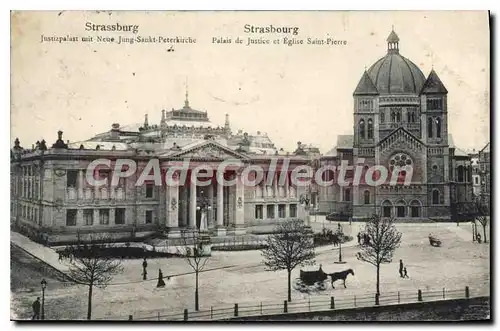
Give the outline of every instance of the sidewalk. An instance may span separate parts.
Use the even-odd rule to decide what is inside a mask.
[[[64,273],[68,273],[69,269],[67,265],[59,262],[59,256],[57,252],[50,248],[37,243],[31,240],[23,235],[16,232],[10,231],[10,239],[11,243],[17,246],[26,251],[30,254],[43,261],[54,268]]]

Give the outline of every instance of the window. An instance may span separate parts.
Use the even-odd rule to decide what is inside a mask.
[[[77,214],[77,210],[75,209],[68,209],[66,212],[66,226],[76,226]]]
[[[363,139],[365,138],[365,122],[362,118],[359,122],[359,130],[360,138]]]
[[[150,224],[152,223],[153,215],[153,211],[151,210],[149,210],[145,212],[145,222],[146,224]]]
[[[416,200],[413,200],[410,204],[410,215],[413,219],[414,218],[420,217],[420,202]]]
[[[153,184],[146,184],[146,198],[153,198],[153,188],[154,188]]]
[[[397,217],[405,217],[405,206],[397,206]]]
[[[383,123],[385,122],[385,114],[386,113],[382,112],[380,114],[380,122]]]
[[[278,217],[281,218],[286,218],[286,205],[282,204],[279,204],[278,207]]]
[[[428,99],[427,102],[427,110],[442,110],[443,106],[443,104],[442,99]]]
[[[441,137],[441,120],[440,118],[436,118],[436,137],[439,138]]]
[[[464,167],[461,165],[457,167],[457,181],[460,182],[464,182],[465,180],[465,175]]]
[[[297,205],[295,204],[290,204],[289,209],[290,207],[290,217],[293,218],[297,217]]]
[[[115,224],[125,224],[125,208],[116,208],[115,211]]]
[[[364,190],[364,204],[370,204],[370,193],[367,189],[365,192]]]
[[[391,121],[392,123],[396,122],[396,116],[394,111],[391,111]]]
[[[436,205],[440,203],[440,194],[438,190],[433,190],[432,195],[432,204]]]
[[[373,123],[371,119],[369,119],[368,122],[368,139],[373,139]]]
[[[267,218],[270,219],[274,219],[275,217],[275,209],[274,205],[267,205]]]
[[[67,187],[70,188],[68,187],[76,188],[77,184],[78,175],[78,171],[76,170],[68,170],[67,173]]]
[[[396,113],[396,122],[399,122],[397,123],[401,122],[401,113],[402,112],[398,111]]]
[[[104,225],[109,225],[109,209],[100,209],[99,212],[99,224]]]
[[[478,177],[476,177],[474,178],[475,182],[476,185],[480,183],[479,182]],[[477,170],[477,169],[476,168],[476,170]]]
[[[391,214],[392,205],[391,202],[387,201],[384,201],[383,205],[383,217],[389,217],[393,216]]]
[[[432,118],[428,118],[427,128],[427,132],[428,138],[432,138],[433,136],[433,125],[432,121],[433,122]]]
[[[263,219],[263,205],[256,205],[255,208],[255,219]]]
[[[98,171],[99,180],[103,180],[105,179],[106,181],[104,185],[109,185],[109,184],[111,180],[111,171],[108,169],[102,169]]]
[[[83,212],[84,221],[86,226],[92,226],[94,222],[94,218],[93,216],[94,212],[93,209],[84,209]]]
[[[371,111],[373,108],[373,100],[360,100],[359,103],[359,110],[362,111]]]
[[[347,187],[344,191],[344,198],[343,200],[347,202],[351,201],[351,190],[348,188]]]

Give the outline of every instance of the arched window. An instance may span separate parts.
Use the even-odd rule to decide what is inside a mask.
[[[365,122],[362,118],[359,122],[359,130],[360,138],[364,139],[365,137]]]
[[[432,121],[433,122],[432,118],[428,118],[427,128],[427,132],[428,138],[432,138],[433,136],[433,125]]]
[[[369,119],[368,122],[368,139],[373,139],[373,123],[371,119]]]
[[[391,122],[393,122],[393,124],[396,120],[395,112],[393,111],[391,111]]]
[[[364,204],[370,204],[370,193],[367,189],[365,192],[364,190]]]
[[[407,112],[407,122],[410,123],[411,121],[411,112]]]
[[[398,123],[401,122],[401,113],[402,112],[398,111],[396,113],[396,120]]]
[[[348,202],[351,201],[351,190],[348,188],[347,187],[344,191],[344,201]]]
[[[420,203],[418,200],[414,200],[410,202],[410,217],[415,218],[420,217],[421,204]]]
[[[383,123],[385,122],[385,114],[386,113],[382,112],[380,114],[380,122]]]
[[[457,181],[460,182],[464,182],[465,180],[465,174],[464,167],[461,165],[457,167]]]
[[[392,207],[392,205],[390,201],[387,200],[382,203],[382,204],[383,217],[391,217],[392,215],[392,211],[391,213]]]
[[[440,195],[439,190],[435,189],[434,191],[433,189],[432,196],[432,204],[436,205],[440,203]]]
[[[400,201],[396,202],[396,217],[406,217],[406,203],[402,200],[398,200]]]
[[[441,120],[438,116],[438,118],[436,118],[436,137],[439,138],[441,137]]]

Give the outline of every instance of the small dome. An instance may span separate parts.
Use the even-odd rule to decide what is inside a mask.
[[[375,62],[368,70],[368,74],[380,94],[419,94],[426,80],[424,75],[420,69],[412,62],[399,54],[399,38],[393,30],[387,39],[388,43],[388,50],[387,55]]]

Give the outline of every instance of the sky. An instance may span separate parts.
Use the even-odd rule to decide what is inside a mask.
[[[490,120],[489,111],[490,86],[489,81],[489,24],[487,12],[442,11],[438,12],[348,12],[230,12],[58,12],[15,12],[11,17],[11,145],[17,136],[25,148],[44,138],[51,145],[57,138],[57,130],[63,130],[65,139],[72,142],[85,140],[99,133],[110,130],[112,122],[122,125],[144,122],[144,115],[148,114],[150,124],[159,124],[162,109],[182,108],[187,83],[191,108],[207,111],[213,124],[224,125],[224,115],[228,113],[233,131],[266,132],[278,148],[293,151],[298,141],[318,146],[324,154],[335,145],[337,135],[353,133],[353,92],[364,70],[386,54],[386,39],[393,26],[400,39],[400,54],[414,62],[427,77],[433,67],[448,90],[448,128],[458,148],[469,150],[480,149],[489,141]],[[125,44],[90,42],[41,42],[41,36],[81,36],[133,37],[142,36],[187,37],[196,38],[196,44],[176,44],[173,52],[168,52],[169,43],[143,43]],[[284,37],[300,39],[329,38],[348,42],[344,46],[272,44],[275,39],[282,41]],[[270,34],[249,34],[244,31],[245,24],[257,26],[298,27],[298,35]],[[138,25],[138,33],[122,32],[85,32],[86,22],[98,24]],[[246,46],[248,37],[269,39],[271,44]],[[214,38],[232,38],[232,44],[213,44]],[[244,44],[233,43],[238,36]]]

